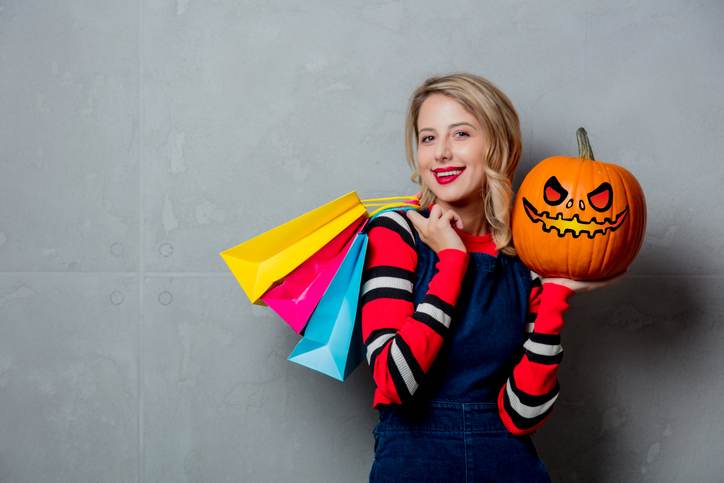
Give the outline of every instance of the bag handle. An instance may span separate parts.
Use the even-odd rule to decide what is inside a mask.
[[[374,217],[376,214],[386,209],[392,208],[403,207],[412,207],[416,206],[409,203],[394,203],[396,204],[392,204],[381,206],[369,214],[370,218]]]
[[[360,200],[364,204],[375,202],[379,202],[393,200],[407,200],[418,199],[416,195],[408,195],[406,196],[396,196],[376,198],[370,198]]]
[[[367,208],[377,207],[369,215],[370,219],[378,213],[384,210],[401,207],[409,207],[417,205],[419,206],[419,200],[417,195],[409,195],[407,196],[396,196],[377,198],[369,198],[361,200],[362,204]]]

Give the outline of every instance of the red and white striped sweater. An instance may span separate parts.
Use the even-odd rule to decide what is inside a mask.
[[[376,386],[373,399],[373,408],[383,404],[403,404],[411,397],[438,354],[451,324],[451,316],[459,295],[470,252],[482,252],[498,256],[491,235],[474,236],[456,228],[468,252],[457,249],[444,249],[439,252],[435,275],[431,278],[425,298],[417,307],[413,307],[413,288],[417,259],[411,222],[398,211],[388,211],[371,220],[368,229],[368,245],[361,294],[361,325],[368,363]],[[560,334],[564,324],[563,314],[569,306],[567,300],[574,292],[567,287],[549,282],[541,284],[535,273],[529,300],[529,321],[523,355],[498,393],[499,415],[508,430],[517,435],[531,433],[540,427],[550,414],[559,392],[557,374],[563,351],[560,341]]]

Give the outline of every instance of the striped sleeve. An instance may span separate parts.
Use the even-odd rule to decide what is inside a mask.
[[[431,279],[426,293],[418,306],[413,308],[413,287],[417,262],[416,242],[413,233],[414,227],[402,211],[392,210],[381,214],[369,222],[367,252],[360,295],[362,336],[375,387],[373,407],[383,404],[403,404],[413,396],[432,364],[448,332],[469,256],[466,251],[451,248],[439,251],[436,272]]]
[[[498,395],[498,407],[500,416],[507,429],[513,434],[520,435],[532,433],[546,421],[552,411],[560,390],[557,374],[563,355],[560,334],[564,325],[563,314],[569,308],[568,298],[576,292],[569,288],[558,284],[547,282],[541,285],[541,279],[534,273],[533,284],[529,301],[529,315],[526,340],[523,346],[524,351]]]

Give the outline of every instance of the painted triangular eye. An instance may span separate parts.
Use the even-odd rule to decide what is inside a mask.
[[[544,199],[546,203],[552,206],[558,205],[564,201],[568,197],[568,192],[561,185],[555,176],[550,177],[544,187]]]
[[[587,195],[590,204],[596,211],[605,211],[609,209],[612,203],[613,194],[611,185],[607,182],[604,182]]]

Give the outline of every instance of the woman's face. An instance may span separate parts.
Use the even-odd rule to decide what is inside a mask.
[[[451,204],[459,204],[471,201],[482,200],[481,193],[484,177],[484,154],[488,148],[482,127],[475,117],[454,99],[442,94],[437,93],[429,96],[422,103],[418,117],[417,126],[419,135],[417,148],[418,160],[418,172],[423,182],[435,195],[438,199]],[[444,177],[446,171],[453,174]]]

